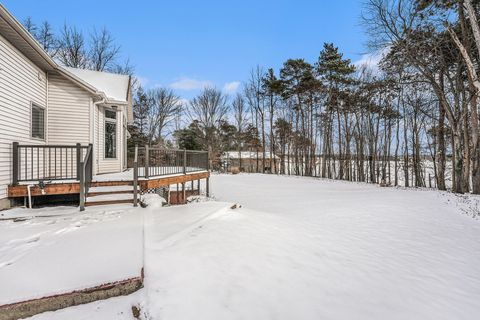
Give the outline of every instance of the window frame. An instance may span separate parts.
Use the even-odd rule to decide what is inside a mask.
[[[104,146],[103,159],[108,161],[109,160],[118,160],[118,111],[114,109],[106,108],[104,108],[103,116],[104,118],[104,133],[103,131],[104,136],[103,138],[104,142]],[[115,126],[115,147],[114,151],[115,155],[114,157],[107,157],[106,138],[107,127],[107,123],[116,125]],[[106,111],[116,112],[115,113],[115,119],[107,117],[106,115]]]
[[[31,101],[30,104],[30,139],[32,139],[40,141],[46,141],[46,119],[47,111],[45,107],[40,104],[33,101]],[[33,134],[33,112],[34,108],[36,108],[42,110],[43,114],[43,137],[34,137]]]

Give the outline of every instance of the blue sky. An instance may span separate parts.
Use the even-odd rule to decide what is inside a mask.
[[[79,1],[29,0],[2,0],[2,4],[22,22],[29,15],[37,22],[48,20],[58,30],[65,21],[87,32],[94,26],[98,28],[107,27],[121,46],[121,52],[124,58],[129,57],[135,67],[136,73],[147,87],[158,86],[171,86],[184,98],[191,98],[205,83],[233,93],[237,83],[247,80],[251,68],[257,65],[278,69],[287,58],[304,58],[312,63],[316,60],[324,42],[334,42],[346,56],[354,61],[361,59],[366,50],[364,46],[365,36],[359,23],[362,0],[295,0],[189,1],[129,1],[83,0]]]

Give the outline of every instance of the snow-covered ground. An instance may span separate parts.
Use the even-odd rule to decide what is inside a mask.
[[[80,213],[77,207],[54,207],[39,209],[23,209],[19,208],[0,212],[0,265],[0,305],[12,303],[64,293],[140,276],[143,265],[143,221],[140,209],[125,205],[89,207],[84,213]]]
[[[455,195],[438,191],[386,188],[371,185],[306,178],[240,174],[236,175],[212,175],[211,190],[218,201],[195,203],[184,206],[162,208],[155,200],[143,211],[145,238],[145,288],[131,296],[116,298],[36,316],[32,319],[131,319],[131,305],[138,305],[142,311],[142,319],[403,319],[477,319],[480,312],[480,220],[474,217],[479,211],[480,197]],[[241,208],[231,209],[233,203],[241,204]]]

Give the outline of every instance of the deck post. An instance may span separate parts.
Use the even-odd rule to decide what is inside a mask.
[[[208,172],[210,169],[210,154],[208,150],[207,152],[207,159],[206,168]]]
[[[210,197],[210,187],[209,178],[210,177],[206,178],[206,194],[207,198]]]
[[[209,177],[207,177],[206,180],[206,194],[207,198],[210,197],[210,184]],[[207,170],[209,173],[210,169],[210,154],[208,150],[207,152]]]
[[[80,168],[79,174],[79,178],[80,196],[80,211],[84,211],[85,209],[85,175],[83,161],[81,161],[80,163],[79,170]]]
[[[12,162],[13,167],[12,178],[12,183],[13,185],[17,185],[18,184],[19,176],[19,160],[18,147],[19,143],[17,142],[13,142],[12,146],[13,148],[12,158],[13,164]]]
[[[176,183],[176,204],[179,204],[180,202],[180,192],[179,185],[180,184]]]
[[[185,148],[183,151],[183,174],[186,174],[187,157],[187,152]]]
[[[76,154],[77,172],[77,180],[80,180],[80,176],[81,158],[81,145],[82,144],[78,143],[76,145]]]
[[[133,180],[133,186],[134,204],[133,202],[134,207],[137,207],[138,205],[138,145],[135,145],[134,165]]]
[[[149,177],[149,147],[147,144],[145,147],[145,170],[144,174],[146,179],[150,178]]]
[[[183,182],[182,185],[182,203],[185,204],[186,202],[186,193],[185,182]]]

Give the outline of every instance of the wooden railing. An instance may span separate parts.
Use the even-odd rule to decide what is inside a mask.
[[[91,144],[87,148],[87,152],[84,159],[80,163],[79,167],[80,201],[80,211],[83,211],[85,208],[85,203],[86,199],[93,176],[92,171],[93,173],[93,152],[92,150],[93,148]]]
[[[130,151],[129,162],[129,167],[134,167],[134,163],[131,159],[135,159],[134,154],[136,153],[137,164],[138,168],[138,177],[144,178],[148,178],[168,175],[183,174],[208,170],[208,152],[204,151],[183,150],[159,148],[152,148],[148,146],[143,147],[135,147],[135,150]]]
[[[20,182],[47,180],[80,180],[80,163],[85,157],[87,152],[88,146],[81,146],[80,144],[72,145],[21,145],[17,142],[13,142],[13,157],[12,184],[16,185]]]

